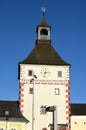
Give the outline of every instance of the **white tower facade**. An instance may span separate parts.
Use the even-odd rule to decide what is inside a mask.
[[[41,23],[37,27],[37,31],[36,29],[37,34],[38,38],[37,36],[36,44],[32,51],[31,52],[28,57],[21,62],[19,64],[19,75],[20,87],[19,98],[20,106],[20,110],[25,117],[30,121],[27,126],[27,130],[51,130],[53,125],[52,122],[53,119],[52,112],[43,112],[43,109],[45,109],[50,106],[56,106],[57,108],[57,124],[58,130],[70,130],[70,78],[70,74],[69,70],[71,65],[64,61],[54,49],[51,44],[50,35],[50,33],[51,27],[47,24],[45,19],[43,15],[43,17]]]

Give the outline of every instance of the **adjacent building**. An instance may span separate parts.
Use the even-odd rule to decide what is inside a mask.
[[[71,104],[71,130],[86,130],[86,104]]]
[[[26,126],[29,121],[22,115],[19,109],[19,102],[17,101],[0,101],[0,130],[26,130]]]

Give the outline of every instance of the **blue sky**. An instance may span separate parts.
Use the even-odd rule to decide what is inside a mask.
[[[45,15],[47,23],[52,26],[51,35],[52,45],[64,60],[71,64],[70,74],[71,92],[71,102],[76,103],[86,103],[86,49],[86,0],[0,0],[0,100],[18,100],[19,86],[19,82],[17,78],[18,76],[18,63],[22,60],[30,53],[32,49],[35,45],[36,35],[36,27],[40,22],[42,17],[41,8],[42,7],[46,7],[46,11]]]

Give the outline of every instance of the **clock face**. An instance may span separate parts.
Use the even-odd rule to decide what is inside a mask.
[[[41,74],[44,78],[49,76],[50,74],[49,70],[46,68],[42,68],[41,73],[40,71]]]

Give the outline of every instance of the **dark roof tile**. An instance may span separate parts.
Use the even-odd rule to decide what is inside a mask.
[[[41,22],[38,26],[45,27],[50,27],[47,23],[44,16],[43,15]]]
[[[28,122],[28,121],[21,113],[19,109],[19,102],[17,101],[0,101],[0,120],[3,120],[1,119],[5,120],[6,118],[5,111],[9,111],[9,117],[8,115],[9,119],[8,117],[9,120],[14,120],[15,122],[15,120],[19,121]]]
[[[41,39],[41,43],[39,40],[37,43],[35,47],[32,51],[28,56],[28,57],[21,62],[19,63],[22,64],[34,64],[49,65],[71,65],[69,64],[62,59],[52,46],[49,42],[48,40],[46,43],[46,39],[44,42],[44,40],[42,41]]]
[[[71,115],[86,115],[86,104],[71,104]]]

